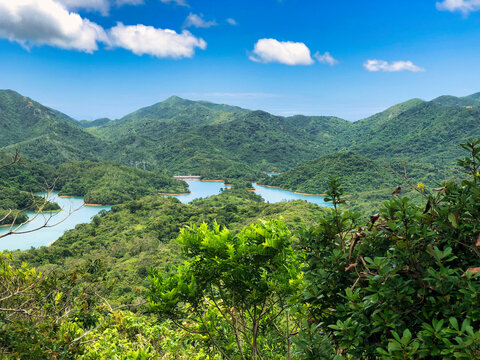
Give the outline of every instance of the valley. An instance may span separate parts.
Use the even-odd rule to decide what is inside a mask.
[[[457,264],[451,279],[476,292],[476,277],[463,277],[463,270],[476,264],[469,260],[475,248],[450,243],[453,236],[468,244],[478,231],[473,220],[477,215],[479,145],[473,141],[480,136],[477,95],[462,98],[442,97],[429,101],[414,99],[353,123],[333,116],[278,116],[262,111],[173,97],[115,120],[78,121],[10,90],[0,92],[0,143],[2,147],[0,175],[0,215],[7,226],[36,218],[6,237],[9,227],[0,227],[1,260],[6,270],[0,280],[22,282],[24,288],[50,300],[30,306],[41,315],[28,325],[38,338],[40,353],[52,347],[67,354],[89,353],[88,345],[72,342],[79,335],[95,345],[97,355],[112,345],[111,355],[126,351],[153,358],[170,353],[170,358],[191,359],[198,346],[215,354],[229,352],[231,358],[249,350],[250,328],[255,320],[260,322],[258,351],[270,360],[286,354],[296,359],[285,346],[279,331],[293,331],[291,348],[301,352],[302,341],[314,347],[323,332],[308,333],[313,329],[301,322],[310,317],[334,327],[349,326],[346,319],[355,318],[366,329],[373,323],[359,317],[358,307],[375,320],[382,302],[371,302],[383,285],[398,299],[410,298],[408,307],[400,300],[387,311],[407,311],[410,307],[436,309],[436,290],[444,279],[427,276],[445,268],[440,259]],[[17,318],[0,329],[0,339],[26,356],[28,340],[10,335],[27,326],[23,318]],[[389,327],[377,319],[371,335],[361,335],[362,347],[354,346],[352,352],[389,343],[375,337],[375,331],[386,332]],[[338,330],[328,333],[333,345],[313,351],[331,356],[344,337]],[[473,297],[461,307],[450,309],[450,319],[477,307]],[[238,343],[225,336],[219,325],[232,332],[242,328]],[[434,305],[421,305],[410,293],[428,295]],[[263,309],[279,313],[259,320],[252,314]],[[30,302],[10,302],[8,294],[4,303],[14,309]],[[424,267],[409,271],[411,255]],[[61,330],[55,324],[56,315],[63,317]],[[46,203],[40,195],[45,191],[52,193]],[[213,341],[199,335],[207,328]],[[415,281],[418,276],[424,276],[427,287]],[[375,281],[380,274],[387,274],[383,284]],[[453,245],[457,259],[448,256]],[[430,314],[417,321],[426,324]],[[244,315],[241,326],[234,321]]]

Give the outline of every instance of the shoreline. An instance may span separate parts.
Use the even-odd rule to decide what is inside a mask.
[[[287,189],[282,188],[278,186],[276,186],[260,184],[257,183],[258,186],[263,186],[263,187],[279,189],[284,191],[288,191],[292,192],[296,194],[310,196],[326,196],[326,194],[322,193],[317,194],[311,193],[307,193],[295,191]]]
[[[121,205],[125,205],[124,203],[114,204],[97,204],[87,203],[83,202],[83,205],[86,206],[99,207],[106,206],[113,207],[111,206]]]
[[[287,191],[292,191],[290,190],[282,189],[282,188],[278,186],[266,185],[257,183],[258,186],[261,186],[269,188],[274,188]]]
[[[187,192],[185,193],[158,193],[158,195],[172,196],[189,195],[194,193],[192,192]]]
[[[319,194],[308,193],[298,192],[294,191],[295,194],[297,194],[311,196],[326,196],[326,194],[319,193]],[[289,189],[288,191],[290,191]]]

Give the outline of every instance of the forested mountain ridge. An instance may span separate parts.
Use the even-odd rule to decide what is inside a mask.
[[[304,116],[280,117],[261,111],[251,111],[237,107],[183,99],[175,96],[149,107],[143,108],[118,120],[101,119],[91,124],[80,122],[84,126],[92,126],[86,129],[73,120],[11,91],[2,91],[0,99],[0,124],[5,130],[2,135],[3,146],[21,146],[25,156],[52,164],[78,160],[107,160],[129,165],[145,162],[148,170],[168,170],[176,174],[195,174],[210,178],[255,180],[262,171],[284,171],[303,163],[337,151],[352,151],[373,159],[400,160],[450,166],[461,153],[457,144],[480,136],[480,108],[463,106],[438,98],[428,102],[418,99],[409,100],[370,117],[353,123],[336,117]],[[472,102],[478,101],[478,93],[462,98]]]
[[[49,164],[55,164],[72,160],[94,160],[100,158],[105,145],[102,140],[88,133],[72,119],[65,115],[40,104],[11,90],[2,90],[0,94],[0,148],[5,147],[12,149],[19,146],[22,150],[22,155],[29,158],[39,160]]]
[[[389,199],[393,191],[399,186],[403,188],[402,195],[409,193],[412,183],[415,187],[419,183],[426,184],[426,186],[435,187],[437,183],[454,178],[457,175],[451,167],[443,167],[425,163],[399,161],[373,160],[350,151],[329,154],[299,165],[276,176],[266,176],[258,182],[264,185],[274,186],[288,190],[313,194],[326,193],[331,177],[336,177],[342,179],[342,184],[349,201],[349,206],[366,213],[375,211],[382,202]]]
[[[325,193],[328,188],[329,178],[333,176],[342,177],[345,190],[349,193],[377,189],[381,187],[400,185],[402,180],[397,177],[392,170],[389,170],[387,165],[369,159],[361,155],[350,152],[340,152],[327,155],[300,165],[276,176],[266,177],[260,181],[263,184],[277,186],[285,189],[310,193]]]
[[[480,92],[474,94],[462,97],[458,97],[446,95],[438,97],[431,101],[444,105],[449,106],[465,106],[480,107]]]
[[[358,124],[354,123],[352,129],[357,132],[360,136],[352,136],[352,141],[348,149],[374,159],[383,158],[387,159],[400,158],[411,161],[431,163],[441,165],[454,164],[456,159],[461,156],[462,151],[457,144],[474,139],[480,138],[480,108],[468,108],[461,106],[448,106],[439,104],[435,102],[422,102],[382,122],[380,127],[373,117]]]

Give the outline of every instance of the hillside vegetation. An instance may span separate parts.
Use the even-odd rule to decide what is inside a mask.
[[[57,169],[58,179],[56,183],[56,188],[60,190],[58,195],[65,196],[83,196],[86,203],[101,204],[118,204],[137,199],[144,196],[156,194],[160,192],[173,193],[186,193],[188,185],[184,181],[176,180],[170,175],[165,173],[148,171],[126,166],[104,162],[88,162],[83,161],[63,164]]]
[[[117,285],[114,291],[102,295],[116,302],[125,303],[134,300],[138,293],[136,289],[147,287],[146,276],[149,268],[156,267],[164,268],[180,262],[181,258],[178,247],[173,240],[177,237],[179,230],[186,225],[216,222],[237,231],[259,219],[271,219],[282,217],[293,230],[302,224],[311,225],[325,210],[313,204],[302,201],[272,204],[266,204],[261,197],[243,190],[227,190],[222,194],[205,199],[195,201],[191,204],[183,204],[173,197],[148,196],[136,201],[129,202],[123,206],[114,206],[110,212],[103,212],[96,216],[90,224],[82,224],[67,232],[50,247],[45,247],[18,254],[18,258],[47,271],[52,265],[61,265],[66,268],[99,260],[103,263],[103,275],[109,281],[115,281]]]
[[[440,188],[418,187],[414,199],[397,194],[383,204],[378,213],[367,219],[359,212],[342,210],[345,202],[341,181],[335,177],[330,180],[325,193],[333,208],[323,208],[301,201],[269,205],[253,193],[237,189],[228,190],[220,195],[185,205],[173,198],[150,196],[102,212],[89,224],[83,224],[68,232],[50,247],[0,255],[0,283],[9,285],[0,288],[0,350],[10,357],[26,359],[56,358],[199,359],[329,359],[342,360],[365,359],[478,359],[480,355],[480,276],[479,261],[480,141],[462,144],[468,155],[457,162],[462,169],[462,182],[445,181]],[[357,158],[356,154],[337,154]]]
[[[44,106],[11,90],[0,91],[0,147],[12,151],[20,146],[24,157],[41,161],[48,164],[57,164],[68,161],[77,160],[94,160],[100,158],[105,144],[99,139],[88,133],[72,119],[61,113]]]
[[[80,160],[106,160],[128,165],[145,162],[148,170],[167,170],[175,174],[193,174],[208,178],[219,178],[231,181],[236,179],[253,180],[260,178],[262,171],[284,171],[311,160],[340,151],[352,151],[375,161],[384,160],[433,164],[442,169],[454,166],[455,160],[461,154],[457,144],[480,136],[479,122],[480,110],[476,105],[478,94],[461,98],[441,97],[429,102],[415,99],[396,105],[380,113],[353,123],[333,117],[298,116],[288,117],[275,116],[262,111],[252,111],[232,106],[172,97],[162,102],[136,111],[118,120],[100,119],[94,122],[79,122],[86,128],[67,116],[43,106],[12,91],[2,91],[0,98],[0,125],[3,129],[0,146],[21,146],[24,156],[51,164]]]
[[[314,194],[324,194],[328,188],[331,177],[338,177],[342,179],[342,184],[349,202],[350,206],[367,213],[376,210],[382,202],[390,198],[392,193],[399,186],[403,188],[402,194],[410,193],[412,186],[416,187],[418,183],[435,187],[437,183],[459,176],[454,170],[433,165],[413,162],[407,163],[397,160],[389,161],[374,161],[353,152],[340,152],[321,157],[315,160],[297,166],[276,176],[266,176],[258,182],[264,185],[274,186],[289,190]]]
[[[21,223],[27,220],[27,216],[26,211],[55,211],[60,210],[58,204],[46,201],[42,196],[37,196],[32,193],[46,191],[53,187],[55,179],[55,173],[54,168],[38,162],[34,162],[24,159],[17,159],[18,161],[8,166],[16,155],[6,154],[0,154],[0,225],[9,225],[13,223]]]

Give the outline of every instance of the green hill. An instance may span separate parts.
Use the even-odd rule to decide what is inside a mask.
[[[431,101],[442,105],[449,106],[466,106],[479,107],[480,105],[480,92],[467,96],[463,97],[459,97],[451,96],[447,95],[438,97],[435,99]]]
[[[51,246],[31,250],[17,254],[21,260],[46,270],[55,265],[67,267],[101,260],[104,265],[103,278],[117,282],[114,292],[103,295],[117,302],[127,303],[139,295],[135,289],[139,287],[144,288],[147,284],[145,277],[149,269],[156,267],[168,267],[181,261],[178,245],[173,241],[182,227],[192,224],[211,223],[215,220],[222,225],[228,225],[230,229],[239,230],[245,225],[254,223],[259,219],[270,219],[282,216],[292,229],[301,224],[311,225],[325,210],[304,201],[273,204],[265,204],[260,197],[251,192],[236,190],[227,190],[222,194],[188,204],[183,204],[173,197],[149,196],[136,201],[129,202],[123,206],[114,206],[110,212],[105,212],[96,217],[90,224],[82,224],[69,231]]]
[[[11,90],[1,90],[0,95],[0,146],[10,150],[16,147],[20,147],[23,155],[29,158],[40,160],[46,163],[53,164],[74,160],[98,159],[102,154],[104,142],[88,133],[72,119],[67,116],[40,104]]]
[[[85,161],[62,164],[58,170],[58,179],[55,187],[60,190],[59,194],[69,196],[83,196],[86,203],[103,204],[118,204],[137,199],[144,196],[156,194],[160,192],[175,193],[182,193],[187,192],[187,185],[185,182],[178,180],[167,174],[156,171],[155,172],[142,170],[127,166],[103,162],[90,162]]]
[[[393,191],[399,186],[403,187],[402,194],[410,193],[412,196],[412,188],[420,182],[424,183],[428,186],[433,187],[440,181],[456,176],[454,171],[447,167],[439,167],[434,165],[411,162],[407,163],[396,160],[389,162],[371,160],[361,155],[351,152],[340,152],[321,157],[293,168],[276,176],[266,177],[259,181],[263,185],[275,186],[289,190],[314,194],[325,193],[330,177],[339,177],[350,201],[350,206],[363,211],[373,211],[385,200],[389,199]]]
[[[387,187],[395,187],[402,183],[402,179],[397,177],[394,173],[388,166],[371,160],[361,155],[356,154],[352,152],[340,152],[321,157],[312,161],[302,164],[277,176],[267,177],[262,180],[262,184],[281,187],[281,188],[290,190],[316,194],[323,193],[328,189],[327,185],[331,176],[340,177],[344,186],[346,191],[350,193]]]
[[[101,119],[92,120],[94,121],[82,120],[78,121],[78,124],[84,128],[88,128],[92,127],[101,126],[115,120],[112,120],[108,118],[99,118]]]
[[[52,187],[56,177],[54,168],[37,162],[33,162],[22,158],[20,161],[0,169],[0,225],[15,223],[20,223],[27,220],[26,210],[35,211],[41,208],[46,211],[55,211],[60,209],[57,203],[46,202],[42,197],[33,195],[33,193],[46,191],[48,187]],[[0,166],[10,164],[11,160],[11,156],[4,154],[0,154]]]
[[[204,125],[189,121],[171,122],[148,119],[114,122],[95,128],[93,132],[111,141],[107,154],[110,159],[127,164],[132,162],[145,160],[150,166],[167,169],[176,173],[194,173],[207,177],[228,177],[232,178],[243,177],[247,179],[255,178],[262,171],[283,170],[340,148],[338,139],[342,139],[342,144],[349,137],[346,133],[350,125],[347,121],[332,117],[309,117],[299,116],[288,118],[275,116],[262,111],[234,113],[235,119]],[[227,173],[226,168],[233,173]]]
[[[200,101],[194,101],[173,97],[148,107],[140,109],[118,120],[100,119],[92,123],[80,122],[85,126],[94,125],[86,129],[69,117],[39,104],[12,91],[1,91],[0,96],[0,124],[3,128],[0,145],[11,149],[20,145],[24,156],[51,164],[82,160],[106,160],[128,165],[145,162],[148,170],[167,170],[176,174],[194,174],[209,178],[256,180],[262,171],[284,171],[311,160],[340,151],[352,151],[374,160],[417,162],[435,165],[440,168],[453,167],[456,158],[462,154],[457,144],[480,137],[480,108],[452,105],[449,97],[438,98],[429,102],[413,99],[394,106],[378,114],[354,123],[334,117],[306,116],[280,117],[261,111],[250,111],[237,107]],[[479,93],[462,98],[470,103],[480,101]]]
[[[380,125],[376,118],[369,118],[352,126],[352,141],[348,149],[373,159],[383,158],[388,159],[401,158],[410,161],[429,163],[439,165],[453,165],[458,157],[462,155],[462,151],[458,144],[473,139],[480,138],[480,108],[468,108],[456,106],[446,106],[433,102],[422,102],[388,119],[383,119]],[[355,132],[359,136],[354,136]]]

